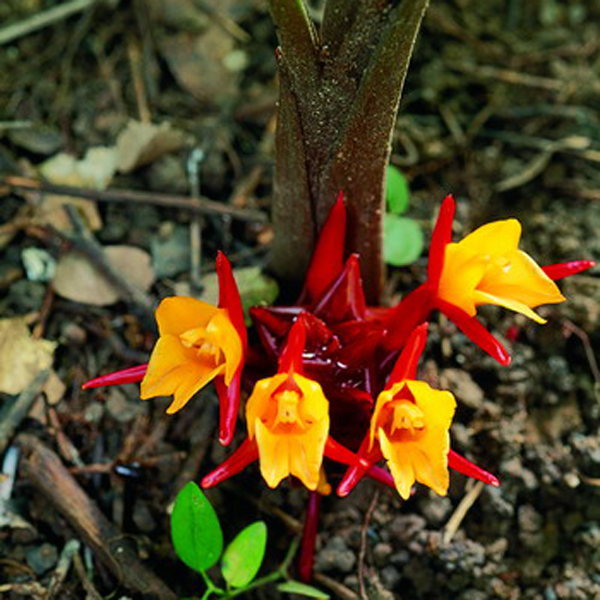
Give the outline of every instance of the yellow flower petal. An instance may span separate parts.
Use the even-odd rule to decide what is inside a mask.
[[[494,295],[482,292],[475,292],[475,298],[478,304],[494,304],[524,315],[529,318],[540,324],[545,324],[546,320],[541,317],[525,304],[512,299],[499,297]]]
[[[185,405],[194,394],[223,371],[225,367],[209,362],[203,363],[197,360],[194,350],[183,346],[179,338],[171,335],[166,335],[158,339],[151,357],[146,375],[141,383],[141,392],[140,397],[144,400],[152,397],[175,395],[174,401],[167,410],[168,413],[174,413]]]
[[[460,308],[471,316],[475,316],[477,306],[485,304],[496,304],[525,315],[540,323],[545,322],[531,310],[539,305],[561,302],[564,298],[553,281],[549,278],[531,257],[518,249],[521,232],[521,224],[513,218],[505,221],[499,221],[482,226],[457,243],[450,244],[446,247],[444,267],[439,282],[438,294],[441,299]]]
[[[210,340],[215,346],[220,348],[225,357],[225,384],[229,385],[243,357],[243,350],[241,340],[237,332],[224,309],[221,309],[216,312],[207,325],[206,329]]]
[[[156,311],[155,315],[157,322],[160,336],[168,334],[178,336],[189,330],[199,327],[205,327],[219,309],[211,305],[196,299],[188,297],[175,296],[164,299],[159,305]]]
[[[509,251],[517,249],[521,235],[521,225],[519,221],[515,219],[495,221],[484,225],[478,228],[464,238],[457,244],[463,252],[495,256],[502,255]]]

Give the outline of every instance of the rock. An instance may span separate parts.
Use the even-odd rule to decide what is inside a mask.
[[[141,402],[129,400],[119,388],[110,387],[109,398],[106,405],[109,413],[114,419],[121,423],[126,423],[132,421],[143,409]]]
[[[377,543],[373,549],[373,560],[376,565],[381,567],[389,562],[389,558],[393,552],[393,548],[391,544],[385,543]]]
[[[48,543],[44,543],[28,551],[26,555],[27,563],[37,575],[41,575],[55,566],[58,559],[58,552],[55,546]]]
[[[467,372],[461,369],[450,368],[442,371],[440,375],[440,385],[442,389],[449,390],[455,395],[457,402],[462,403],[470,408],[475,409],[479,408],[484,399],[484,395],[483,391],[475,382]]]
[[[157,278],[169,277],[173,277],[189,269],[190,267],[190,241],[189,228],[182,226],[175,226],[172,222],[167,222],[160,227],[158,236],[154,237],[151,242],[152,265]]]
[[[452,502],[446,497],[440,497],[436,495],[435,497],[430,497],[423,499],[420,503],[420,511],[425,517],[430,525],[434,527],[438,527],[444,523],[452,510]]]
[[[315,570],[326,572],[337,570],[343,573],[349,573],[354,568],[356,561],[356,555],[348,548],[344,539],[339,536],[333,536],[328,542],[326,546],[318,553],[315,563]]]

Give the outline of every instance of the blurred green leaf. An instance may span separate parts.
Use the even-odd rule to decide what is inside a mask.
[[[197,571],[203,571],[213,566],[218,561],[223,549],[223,537],[221,527],[217,515],[207,498],[195,483],[190,482],[181,489],[177,496],[171,517],[171,534],[175,552],[187,566]]]
[[[410,191],[408,182],[404,175],[396,168],[389,164],[386,170],[386,181],[385,192],[386,200],[389,212],[399,215],[403,213],[407,210],[409,205]]]
[[[328,599],[330,596],[326,593],[316,588],[296,581],[291,580],[278,585],[277,589],[282,592],[298,594],[313,598]]]
[[[395,266],[403,266],[414,263],[420,256],[422,252],[424,244],[424,237],[420,226],[414,220],[392,214],[386,214],[384,217],[384,259],[386,263]]]
[[[244,528],[226,548],[222,559],[222,573],[224,578],[229,585],[235,588],[245,587],[254,579],[260,568],[265,554],[267,537],[267,529],[264,522],[258,521]]]
[[[240,294],[247,324],[251,324],[248,315],[249,308],[256,305],[268,305],[273,303],[279,294],[279,288],[277,282],[272,278],[263,274],[260,268],[256,267],[249,267],[237,268],[233,270],[234,275]],[[204,289],[200,297],[201,300],[216,305],[219,297],[218,278],[215,272],[203,277],[202,284]]]

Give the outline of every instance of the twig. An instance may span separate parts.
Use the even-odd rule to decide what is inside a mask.
[[[0,423],[0,455],[3,453],[22,420],[26,417],[31,407],[43,388],[50,374],[50,370],[42,370],[29,385],[18,397],[6,415]]]
[[[52,577],[48,590],[47,600],[52,600],[60,590],[61,587],[70,567],[74,557],[78,553],[81,543],[76,539],[72,539],[66,543],[62,551],[57,565]]]
[[[18,190],[30,190],[74,197],[84,198],[100,202],[108,202],[132,204],[151,204],[164,207],[184,209],[196,214],[228,215],[236,219],[244,221],[264,222],[268,220],[266,215],[260,211],[237,208],[202,197],[196,198],[185,196],[130,190],[114,189],[102,191],[42,182],[24,177],[8,176],[0,181],[4,184]]]
[[[135,93],[139,117],[141,122],[147,124],[151,123],[151,113],[143,77],[141,63],[141,51],[136,39],[130,37],[127,44],[128,57]]]
[[[206,0],[194,0],[194,4],[202,10],[211,18],[212,18],[216,25],[220,27],[233,38],[239,42],[244,43],[248,43],[252,39],[250,35],[235,22],[224,14],[220,12],[211,4]]]
[[[194,215],[191,220],[190,225],[190,281],[193,288],[197,290],[201,289],[202,284],[201,279],[202,237],[203,218],[198,215]],[[202,148],[198,147],[191,152],[187,162],[187,171],[191,192],[191,196],[196,200],[200,198],[201,181],[199,168],[205,157],[205,153]]]
[[[361,526],[360,539],[360,546],[358,558],[358,573],[359,587],[361,600],[369,600],[366,590],[364,576],[365,560],[367,544],[367,538],[368,528],[379,498],[379,489],[376,489],[370,503]]]
[[[478,480],[463,498],[450,518],[447,523],[442,538],[442,542],[445,544],[450,542],[460,526],[464,518],[469,510],[473,505],[481,493],[484,487],[484,483]]]
[[[506,69],[487,66],[475,66],[465,63],[458,63],[454,62],[448,64],[449,67],[467,75],[472,75],[477,78],[492,80],[497,80],[509,84],[546,90],[552,92],[558,92],[562,90],[565,83],[559,80]]]
[[[0,593],[5,592],[12,592],[28,598],[38,598],[41,600],[46,600],[47,590],[37,582],[32,582],[30,583],[9,583],[0,585]]]
[[[92,600],[102,600],[102,596],[100,594],[96,589],[91,581],[88,577],[84,567],[83,562],[78,552],[74,557],[74,565],[75,569],[86,592],[88,597]]]
[[[563,329],[567,335],[573,334],[580,339],[583,345],[585,354],[594,380],[594,387],[596,398],[598,399],[600,395],[600,369],[588,334],[572,322],[564,318],[562,322]]]
[[[0,30],[0,45],[6,44],[34,32],[49,26],[89,7],[99,2],[101,0],[70,0],[72,1],[59,4],[45,11],[35,14],[21,22],[10,25]]]
[[[168,586],[140,561],[134,549],[126,543],[123,535],[103,514],[69,473],[55,453],[31,435],[21,434],[17,440],[23,451],[22,472],[39,492],[62,514],[74,529],[78,532],[100,561],[105,564],[126,588],[139,594],[146,598],[159,598],[163,600],[176,600],[177,596]]]
[[[314,573],[314,581],[333,592],[338,599],[345,600],[359,600],[359,596],[349,588],[332,578],[320,573]]]

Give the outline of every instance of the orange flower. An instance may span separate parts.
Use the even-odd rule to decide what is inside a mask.
[[[248,402],[246,411],[249,438],[257,442],[261,472],[268,486],[274,488],[286,477],[291,474],[299,478],[309,490],[315,490],[319,485],[321,467],[329,430],[329,404],[319,383],[296,373],[278,373],[272,377],[258,381]]]
[[[448,454],[450,447],[449,430],[456,404],[454,397],[450,392],[432,389],[427,383],[413,380],[402,380],[382,392],[378,397],[370,428],[370,446],[372,447],[377,437],[381,451],[387,462],[393,477],[397,490],[403,499],[408,499],[415,481],[423,483],[441,495],[446,495],[449,483]]]
[[[442,300],[460,308],[470,316],[475,316],[477,306],[487,304],[495,304],[523,314],[539,323],[546,322],[531,309],[543,304],[557,303],[566,300],[556,285],[528,254],[518,249],[521,232],[521,225],[516,219],[491,222],[479,228],[457,243],[446,244],[443,266],[439,282],[438,297]]]
[[[153,350],[145,377],[141,383],[141,398],[145,400],[152,397],[174,395],[174,400],[166,411],[171,414],[179,410],[203,387],[218,376],[224,376],[225,385],[229,385],[243,357],[243,346],[239,335],[231,321],[226,309],[218,308],[196,299],[185,297],[171,297],[162,301],[156,312],[156,317],[160,336]]]

